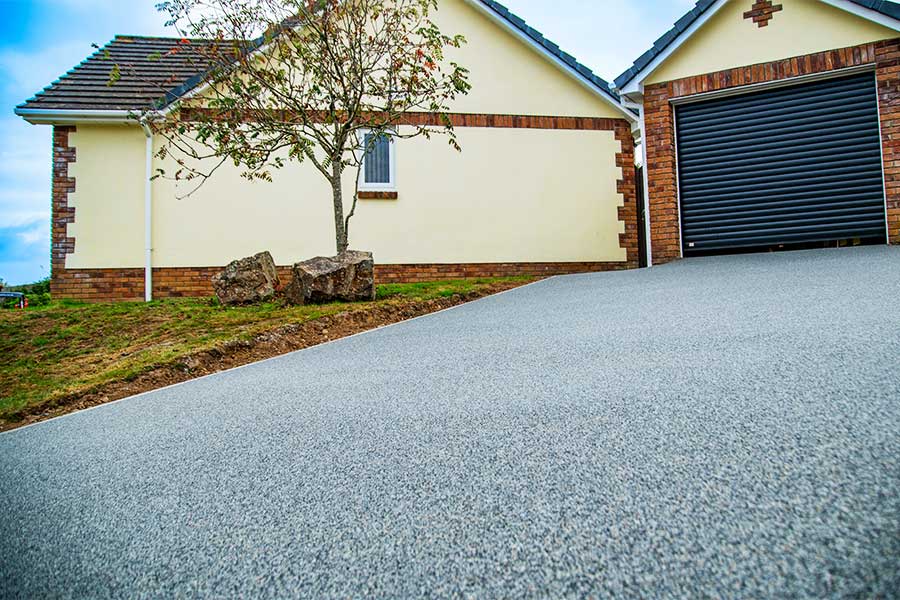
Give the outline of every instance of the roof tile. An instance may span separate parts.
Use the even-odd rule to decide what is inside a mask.
[[[208,63],[196,49],[201,40],[188,41],[175,38],[162,38],[120,35],[21,105],[17,109],[80,110],[108,110],[141,111],[153,107],[161,108],[171,103],[203,81],[203,73]],[[619,98],[609,84],[586,66],[495,0],[479,0],[482,4],[571,68],[593,86],[618,104]],[[111,84],[111,76],[116,64],[120,69],[119,80]]]
[[[136,36],[118,36],[110,42],[17,108],[23,109],[74,110],[115,110],[138,111],[148,108],[161,101],[169,91],[204,69],[206,62],[196,50],[192,51],[199,42],[195,40],[189,42],[175,38],[155,38]],[[118,80],[113,82],[111,78],[116,65],[120,70]]]

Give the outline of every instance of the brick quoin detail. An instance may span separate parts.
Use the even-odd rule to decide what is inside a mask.
[[[649,85],[644,89],[644,104],[647,144],[647,162],[649,207],[653,263],[663,264],[679,258],[681,250],[674,117],[671,99],[754,84],[785,80],[800,76],[823,73],[857,66],[874,65],[876,74],[882,131],[889,233],[892,243],[900,243],[900,82],[900,38],[886,41],[833,50]]]
[[[744,19],[750,19],[761,28],[766,27],[772,19],[774,14],[783,10],[783,5],[773,5],[771,0],[756,0],[751,10],[744,13]]]
[[[615,129],[615,137],[621,144],[621,150],[616,156],[616,163],[622,172],[622,178],[617,183],[617,192],[623,195],[623,205],[618,208],[618,218],[624,225],[624,232],[619,234],[620,247],[626,249],[626,263],[625,268],[639,268],[639,232],[637,200],[637,183],[634,163],[635,155],[635,146],[630,123],[625,120],[620,120]]]
[[[66,278],[65,267],[66,256],[74,252],[76,239],[68,236],[68,224],[73,223],[75,219],[75,209],[69,206],[69,194],[75,191],[75,180],[69,176],[69,164],[76,162],[76,150],[69,146],[69,136],[77,129],[73,126],[54,126],[52,140],[53,145],[52,156],[53,163],[52,182],[51,227],[51,294],[66,296],[64,291]]]
[[[617,192],[623,195],[623,205],[618,208],[618,219],[624,223],[624,232],[619,235],[620,246],[626,250],[626,262],[495,263],[376,265],[376,278],[381,283],[400,283],[464,278],[503,277],[523,275],[539,277],[555,275],[629,269],[638,267],[638,228],[633,136],[630,123],[624,119],[490,115],[451,115],[455,126],[600,131],[612,131],[621,145],[621,151],[615,154],[616,165],[622,169],[622,178],[617,181]],[[68,137],[75,127],[59,127],[54,128],[53,227],[53,254],[52,293],[58,297],[90,301],[144,300],[144,268],[90,269],[66,269],[64,257],[74,251],[75,239],[68,237],[66,226],[75,220],[75,210],[68,205],[68,194],[75,190],[75,180],[69,177],[68,165],[75,161],[75,150],[68,145]],[[167,298],[209,296],[213,294],[211,278],[224,268],[219,266],[208,267],[161,267],[153,269],[153,297],[159,299]],[[284,285],[291,279],[291,266],[279,266],[278,271]],[[395,194],[375,193],[373,199],[393,199]]]

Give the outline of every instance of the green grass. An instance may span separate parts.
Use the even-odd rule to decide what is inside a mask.
[[[222,307],[214,298],[166,300],[149,303],[115,303],[91,304],[62,300],[24,310],[0,310],[0,420],[15,420],[22,411],[62,396],[89,390],[113,381],[127,381],[157,366],[169,364],[182,357],[232,341],[249,339],[262,332],[295,323],[300,323],[349,310],[362,310],[383,304],[424,301],[475,291],[495,283],[522,282],[528,279],[479,279],[378,286],[376,302],[294,307],[273,303],[242,307]]]

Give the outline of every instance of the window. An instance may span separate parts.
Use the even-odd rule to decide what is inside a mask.
[[[359,186],[361,190],[396,190],[395,171],[395,141],[388,135],[366,132],[363,137],[365,154],[360,175],[361,179]]]

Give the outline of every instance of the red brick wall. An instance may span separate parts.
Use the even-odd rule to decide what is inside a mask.
[[[651,231],[650,236],[652,260],[654,264],[661,264],[680,258],[680,231],[677,192],[674,122],[674,114],[669,99],[672,93],[666,83],[646,87],[644,93],[644,112],[646,136],[646,165],[648,184],[648,211]]]
[[[492,263],[376,265],[376,282],[381,283],[405,283],[470,278],[524,276],[545,277],[555,275],[631,269],[629,262],[564,262],[560,263]],[[92,302],[105,301],[140,301],[144,299],[144,270],[139,268],[125,269],[66,269],[63,277],[54,280],[53,293],[60,297]],[[185,267],[181,268],[153,268],[153,295],[155,299],[186,297],[202,297],[214,295],[210,278],[223,267]],[[278,266],[282,286],[290,282],[291,266]]]
[[[879,98],[879,106],[881,122],[888,229],[891,243],[900,244],[900,38],[876,43],[875,50],[877,69],[876,74]]]
[[[647,148],[648,195],[653,263],[662,264],[679,258],[681,250],[676,164],[674,113],[670,100],[676,98],[748,85],[776,81],[863,65],[876,65],[882,127],[889,228],[891,240],[900,243],[900,159],[893,158],[900,152],[900,78],[900,39],[834,50],[680,79],[646,86],[644,92],[644,102]]]

